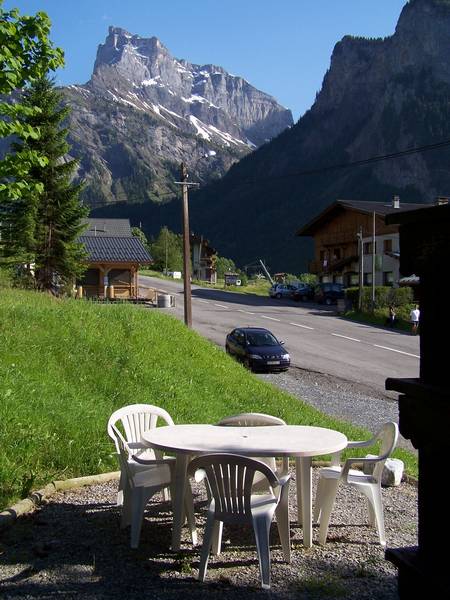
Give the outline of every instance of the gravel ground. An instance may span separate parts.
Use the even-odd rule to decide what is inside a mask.
[[[272,588],[269,593],[260,589],[258,564],[252,531],[246,528],[225,528],[222,554],[210,559],[206,583],[195,580],[199,562],[199,550],[191,547],[185,530],[181,552],[175,555],[169,551],[171,524],[170,508],[158,495],[149,503],[138,551],[129,549],[129,531],[119,529],[120,509],[115,506],[117,483],[112,482],[57,494],[33,513],[23,517],[0,537],[0,596],[1,600],[63,597],[76,600],[135,599],[144,597],[165,600],[182,597],[213,599],[226,595],[228,600],[269,596],[286,600],[350,598],[361,600],[398,600],[396,569],[384,559],[384,551],[378,543],[376,532],[366,524],[365,502],[355,491],[343,486],[339,491],[326,546],[321,548],[316,542],[310,550],[302,547],[302,530],[295,522],[296,506],[295,485],[291,484],[291,521],[292,561],[290,565],[284,564],[275,525],[272,530]],[[386,420],[398,421],[398,403],[387,395],[381,395],[369,387],[317,373],[294,368],[287,373],[258,375],[263,379],[304,400],[324,413],[366,428],[373,432]],[[417,488],[404,481],[398,488],[383,488],[388,547],[417,545]],[[204,524],[205,496],[201,487],[195,484],[194,489],[200,544]],[[409,442],[401,438],[399,444],[411,450]],[[318,469],[313,469],[316,482]]]
[[[288,372],[282,373],[262,374],[258,375],[261,379],[274,385],[303,400],[323,413],[365,428],[374,433],[378,430],[383,423],[389,421],[398,422],[398,405],[397,400],[387,394],[382,396],[374,389],[361,383],[357,383],[320,373],[295,368],[291,368]],[[415,453],[417,453],[409,441],[400,436],[398,445]]]
[[[34,512],[19,519],[17,523],[3,534],[0,544],[0,596],[3,600],[18,599],[26,600],[63,598],[85,600],[156,598],[161,600],[199,598],[215,599],[225,595],[228,599],[271,597],[289,600],[349,598],[361,600],[398,599],[395,567],[386,561],[375,530],[366,525],[365,501],[353,490],[341,486],[331,521],[328,542],[323,548],[315,542],[312,548],[304,549],[302,545],[302,529],[294,521],[296,508],[295,485],[291,484],[291,525],[292,561],[290,565],[283,562],[276,526],[272,525],[272,590],[266,593],[259,586],[259,572],[253,535],[250,529],[245,527],[225,528],[222,552],[219,556],[211,557],[205,583],[196,581],[200,551],[189,544],[187,528],[183,532],[182,552],[173,555],[169,549],[171,514],[159,495],[154,497],[148,506],[138,551],[129,549],[129,531],[119,529],[119,509],[115,505],[117,482],[110,483],[59,493]],[[417,488],[404,481],[398,488],[383,488],[388,547],[410,546],[417,543]],[[201,543],[205,514],[206,497],[200,484],[194,484],[197,526]],[[313,478],[316,482],[318,469],[314,468]],[[316,526],[313,534],[316,541],[318,533]]]

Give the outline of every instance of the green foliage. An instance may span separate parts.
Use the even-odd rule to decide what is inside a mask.
[[[237,273],[241,282],[241,286],[247,286],[248,284],[248,277],[244,271],[240,270],[238,270]]]
[[[145,234],[139,227],[132,227],[132,235],[135,237],[139,238],[142,243],[147,250],[149,247],[149,243]]]
[[[375,286],[375,308],[386,308],[391,304],[397,307],[407,306],[413,302],[413,291],[411,287],[403,287],[395,288],[388,286]],[[368,311],[372,309],[372,287],[364,286],[362,297],[362,311]],[[354,287],[345,289],[346,297],[350,300],[353,307],[355,308],[359,306],[359,287]]]
[[[298,277],[298,281],[305,283],[313,287],[317,285],[318,283],[318,279],[317,275],[310,273],[301,273]]]
[[[11,270],[0,266],[0,289],[5,288],[11,287],[12,281],[12,275]]]
[[[82,185],[72,183],[73,174],[77,164],[75,160],[64,160],[69,148],[66,140],[67,130],[62,127],[62,122],[66,119],[69,109],[61,105],[62,95],[54,87],[54,83],[45,77],[34,80],[23,96],[23,107],[39,107],[39,113],[26,113],[25,121],[30,127],[40,131],[39,137],[27,139],[13,145],[14,150],[33,153],[46,158],[46,163],[33,165],[24,179],[31,187],[39,185],[40,193],[24,193],[22,198],[4,204],[5,209],[2,220],[4,246],[2,255],[11,261],[21,259],[34,264],[36,282],[40,289],[52,290],[55,285],[66,286],[82,273],[85,253],[77,239],[83,228],[81,220],[89,212],[79,203],[79,195]]]
[[[214,423],[226,415],[252,411],[273,414],[292,424],[305,424],[336,428],[352,439],[366,439],[368,432],[322,414],[297,399],[254,376],[215,346],[175,319],[159,313],[124,304],[102,305],[69,299],[56,299],[49,295],[19,290],[2,289],[0,295],[1,334],[0,357],[0,509],[10,504],[30,487],[39,488],[53,480],[117,470],[117,460],[113,445],[106,432],[107,418],[119,407],[140,401],[158,405],[167,410],[177,423]],[[398,450],[396,455],[406,461],[408,472],[414,470],[414,457]]]
[[[22,103],[10,101],[15,90],[23,88],[32,82],[46,75],[49,70],[55,70],[64,64],[63,50],[54,47],[49,40],[50,20],[45,13],[39,12],[34,16],[21,16],[17,9],[5,12],[0,3],[0,96],[0,137],[16,136],[22,140],[37,139],[40,134],[39,129],[29,123],[27,119],[38,113],[40,109],[32,105],[24,107]],[[42,165],[46,159],[37,152],[25,149],[14,154],[8,154],[0,163],[0,207],[4,200],[20,199],[25,193],[33,193],[41,191],[39,186],[25,180],[25,176],[33,165]]]
[[[155,269],[163,271],[183,271],[183,240],[181,235],[172,232],[167,227],[163,227],[156,239],[150,246],[150,253],[154,261],[153,265]]]
[[[233,260],[221,256],[217,256],[216,261],[216,270],[218,279],[223,279],[225,273],[230,272],[236,272],[236,266]]]

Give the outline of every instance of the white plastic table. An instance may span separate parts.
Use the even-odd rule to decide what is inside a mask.
[[[142,434],[142,442],[152,448],[172,453],[176,456],[173,507],[172,551],[178,551],[180,547],[183,512],[183,497],[187,476],[187,467],[191,456],[209,453],[230,453],[253,457],[280,457],[284,456],[295,457],[296,461],[297,498],[299,507],[298,520],[302,519],[304,546],[309,548],[312,544],[312,513],[311,468],[312,457],[338,452],[347,446],[348,441],[345,435],[333,430],[319,427],[292,425],[249,427],[231,427],[195,424],[158,427]]]

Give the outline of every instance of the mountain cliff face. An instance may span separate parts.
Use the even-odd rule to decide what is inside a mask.
[[[191,197],[191,223],[193,230],[205,234],[223,256],[229,256],[242,266],[262,257],[273,270],[298,272],[306,269],[312,248],[311,242],[295,236],[297,230],[337,199],[388,201],[396,194],[405,202],[432,202],[436,196],[450,196],[450,146],[359,166],[341,167],[353,162],[450,140],[450,0],[410,0],[404,7],[394,34],[386,39],[343,38],[334,48],[330,67],[324,78],[322,88],[312,108],[292,127],[234,165],[223,179],[204,188]],[[149,234],[162,222],[177,228],[179,220],[175,207],[168,206],[163,213],[156,215],[150,211],[138,214]]]
[[[197,181],[203,181],[223,175],[230,165],[292,124],[292,113],[281,106],[270,96],[256,89],[243,79],[229,74],[223,68],[212,65],[199,66],[173,57],[157,38],[141,38],[120,28],[110,27],[105,43],[99,46],[92,76],[88,84],[67,86],[64,91],[72,110],[69,141],[72,146],[72,154],[80,159],[80,174],[89,183],[84,198],[93,205],[123,200],[132,203],[148,200],[162,201],[176,189],[172,183],[178,176],[179,162],[186,161]]]

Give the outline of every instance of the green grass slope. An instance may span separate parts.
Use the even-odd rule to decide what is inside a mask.
[[[129,305],[104,305],[72,300],[59,300],[43,294],[2,288],[0,296],[0,509],[51,480],[98,473],[117,469],[114,447],[106,433],[107,419],[114,410],[124,405],[142,402],[155,404],[166,409],[177,423],[214,423],[224,416],[244,411],[264,412],[281,417],[291,424],[311,424],[339,429],[351,439],[362,439],[368,433],[325,416],[289,395],[261,381],[232,360],[222,351],[173,318],[155,311]],[[398,455],[406,462],[410,474],[416,470],[414,458],[401,451]]]

